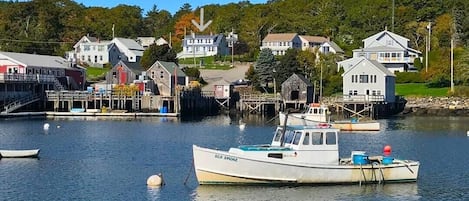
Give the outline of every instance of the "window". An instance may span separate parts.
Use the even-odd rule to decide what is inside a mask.
[[[354,90],[353,93],[353,95],[358,95],[358,94],[357,90]]]
[[[334,132],[327,132],[326,135],[326,144],[329,145],[335,145],[336,143],[336,133]]]
[[[160,73],[160,77],[161,79],[164,78],[164,72],[162,70]]]
[[[98,47],[98,51],[104,51],[104,45],[99,45]]]
[[[360,83],[368,83],[368,75],[360,75]]]
[[[323,47],[323,53],[329,53],[330,50],[329,47],[325,46],[327,47]]]
[[[387,42],[387,45],[393,45],[393,40],[387,40],[386,44]]]
[[[296,132],[294,138],[293,143],[294,145],[298,145],[302,134],[301,132]]]
[[[307,133],[306,131],[305,136],[303,140],[303,145],[309,145],[309,144],[310,138],[309,140],[310,136],[308,132]]]
[[[315,145],[322,145],[323,143],[323,133],[319,132],[313,132],[315,133],[311,133],[312,139],[312,144]]]
[[[280,138],[282,134],[283,130],[281,129],[277,130],[277,131],[274,137],[274,141],[278,141],[276,142],[280,141]]]
[[[88,45],[84,45],[84,51],[89,51],[90,50],[90,46]]]
[[[100,59],[100,61],[103,61],[103,56],[101,54]]]
[[[98,56],[95,56],[94,58],[94,62],[97,63]]]
[[[88,55],[88,61],[91,62],[91,57],[92,56]]]
[[[351,90],[349,90],[349,95],[353,95],[353,91]]]
[[[287,131],[285,134],[284,143],[287,144],[291,144],[294,137],[294,134],[296,134],[292,131]]]

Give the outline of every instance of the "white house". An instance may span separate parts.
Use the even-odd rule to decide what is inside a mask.
[[[363,40],[364,46],[363,48],[353,50],[353,57],[364,57],[368,59],[377,61],[393,72],[399,71],[400,72],[408,71],[412,71],[416,70],[413,64],[415,59],[417,58],[421,59],[421,52],[417,50],[410,48],[409,43],[409,39],[406,38],[391,32],[387,30],[385,30]]]
[[[74,51],[69,52],[67,56],[70,61],[79,63],[80,64],[87,64],[93,66],[102,66],[109,62],[109,55],[110,57],[109,49],[112,45],[110,41],[102,41],[95,37],[87,36],[83,36],[74,46]]]
[[[301,49],[302,47],[302,41],[297,33],[276,33],[274,34],[269,34],[262,40],[262,44],[260,48],[261,50],[267,48],[271,49],[273,54],[276,55],[285,55],[286,51],[291,48],[294,49]]]
[[[378,61],[362,58],[361,60],[342,74],[343,82],[344,101],[384,101],[390,103],[395,103],[395,75],[380,63]]]
[[[119,38],[115,38],[111,41],[102,41],[97,38],[88,36],[83,36],[74,46],[74,51],[69,51],[67,57],[69,61],[74,62],[81,64],[86,64],[97,67],[101,67],[105,64],[109,63],[113,66],[121,60],[129,62],[139,62],[140,57],[143,55],[144,48],[138,43],[134,39]]]
[[[329,39],[325,37],[319,36],[318,36],[300,35],[301,43],[302,41],[301,48],[303,50],[305,50],[317,48],[319,49],[321,45],[325,42],[329,41]]]
[[[196,35],[194,32],[190,35],[186,35],[182,42],[183,48],[182,52],[178,53],[177,58],[183,58],[202,57],[218,55],[225,55],[229,54],[228,44],[227,43],[226,38],[223,34],[209,35]]]

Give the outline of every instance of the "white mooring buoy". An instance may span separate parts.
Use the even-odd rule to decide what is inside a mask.
[[[50,125],[48,124],[50,123],[45,123],[43,126],[44,131],[45,130],[48,130]]]
[[[164,182],[163,177],[161,173],[158,173],[160,174],[150,176],[147,180],[147,185],[151,187],[159,187],[164,185]]]

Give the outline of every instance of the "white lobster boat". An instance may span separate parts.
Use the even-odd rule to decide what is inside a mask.
[[[331,127],[340,129],[342,131],[380,131],[380,123],[376,121],[372,120],[364,121],[359,121],[355,119],[339,121],[330,121],[329,110],[327,106],[321,105],[317,103],[311,103],[308,107],[304,112],[300,113],[289,113],[288,122],[287,120],[286,125],[311,125],[313,126],[326,123],[331,125]],[[280,125],[284,125],[283,124],[286,114],[282,112],[279,113]]]
[[[233,184],[237,185],[246,184],[278,184],[282,185],[291,184],[295,185],[302,184],[336,184],[353,183],[410,182],[418,180],[419,162],[410,160],[399,160],[381,156],[369,157],[363,152],[352,152],[351,158],[339,159],[338,135],[339,129],[304,126],[278,126],[271,144],[261,145],[247,145],[231,148],[227,151],[205,148],[193,145],[194,167],[199,184]]]

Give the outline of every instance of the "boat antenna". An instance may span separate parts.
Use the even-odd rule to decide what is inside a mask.
[[[289,114],[289,110],[287,109],[285,113],[285,117],[283,125],[282,132],[280,140],[281,144],[280,145],[282,148],[284,145],[284,140],[285,136],[284,138],[286,131],[287,121]]]

